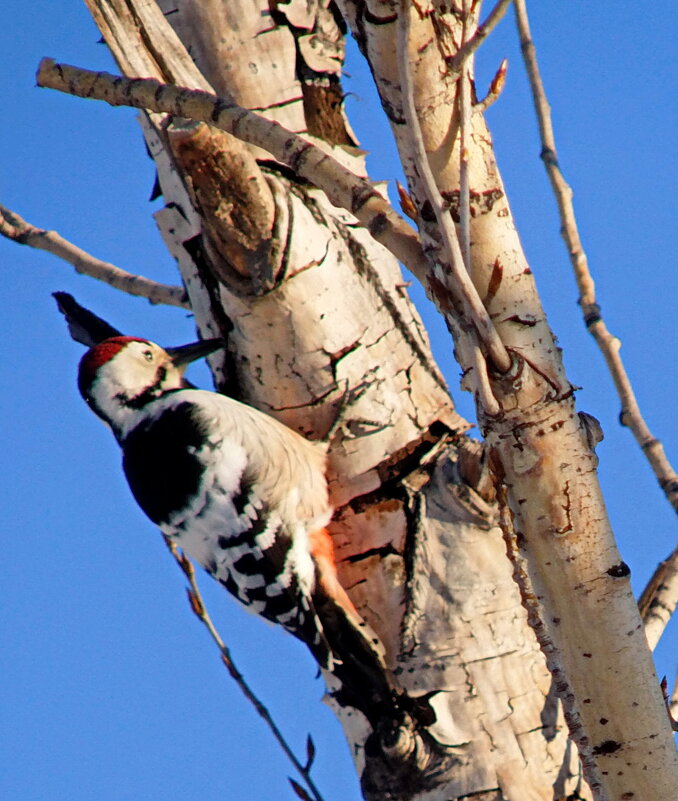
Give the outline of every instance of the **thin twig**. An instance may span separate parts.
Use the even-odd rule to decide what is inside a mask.
[[[427,156],[415,104],[409,57],[409,36],[411,3],[407,0],[402,0],[400,7],[397,52],[404,112],[416,160],[416,165],[423,182],[429,202],[434,211],[454,284],[449,288],[460,296],[465,309],[487,351],[488,356],[498,371],[504,372],[510,368],[511,360],[465,267],[455,227],[444,200],[437,187]]]
[[[493,30],[503,17],[511,0],[498,0],[498,1],[483,23],[479,24],[473,37],[466,41],[460,49],[454,55],[447,60],[447,66],[451,72],[458,72],[462,70],[463,66],[476,51]]]
[[[186,292],[183,287],[161,284],[145,277],[128,272],[109,263],[98,259],[62,237],[57,232],[36,227],[30,224],[16,213],[0,205],[0,234],[20,244],[46,251],[70,263],[78,273],[92,277],[128,294],[145,298],[154,304],[161,304],[189,308]]]
[[[460,139],[459,161],[460,169],[459,220],[459,242],[466,271],[470,276],[471,270],[471,222],[469,160],[469,147],[471,120],[471,75],[470,68],[471,58],[466,58],[462,65],[458,86],[460,120],[459,125]],[[470,0],[463,0],[463,6],[464,16],[462,28],[462,43],[468,41],[468,36],[471,25],[471,5]]]
[[[646,635],[650,649],[654,650],[665,628],[678,605],[678,546],[668,557],[658,565],[638,601],[641,616],[643,620]]]
[[[229,648],[224,642],[216,628],[206,608],[196,580],[194,567],[186,555],[180,551],[175,544],[167,537],[162,535],[167,547],[187,579],[191,589],[187,590],[191,608],[194,613],[203,624],[219,649],[224,665],[247,699],[267,725],[277,742],[306,784],[313,796],[314,801],[323,801],[323,798],[310,775],[310,769],[308,762],[305,767],[296,756],[284,737],[268,710],[247,683],[244,677],[233,662]]]
[[[525,0],[515,0],[515,11],[523,56],[530,83],[539,126],[542,146],[542,157],[557,201],[561,222],[561,232],[569,253],[580,295],[579,300],[586,326],[596,341],[605,359],[620,399],[622,408],[620,417],[622,424],[629,427],[649,462],[664,493],[674,509],[678,512],[678,476],[666,456],[661,442],[653,436],[641,413],[629,378],[619,353],[621,342],[609,332],[602,318],[600,307],[596,301],[595,287],[579,235],[572,201],[573,191],[565,180],[559,166],[549,105],[538,66],[535,47],[531,37]]]

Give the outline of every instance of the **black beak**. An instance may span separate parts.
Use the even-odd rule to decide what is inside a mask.
[[[183,346],[165,349],[171,358],[175,367],[181,367],[206,356],[226,346],[224,340],[219,338],[203,340]]]

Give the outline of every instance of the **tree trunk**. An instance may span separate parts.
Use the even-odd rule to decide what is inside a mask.
[[[590,615],[611,597],[621,626],[628,621],[632,602],[626,576],[609,572],[621,562],[607,533],[603,559],[590,558],[585,577],[562,570],[593,548],[583,506],[563,508],[559,500],[579,483],[590,489],[594,463],[519,244],[481,113],[473,115],[470,152],[472,277],[512,358],[512,371],[491,381],[505,415],[479,414],[492,454],[463,434],[468,426],[455,411],[395,259],[345,212],[269,154],[207,125],[149,113],[141,120],[167,205],[155,217],[167,246],[177,261],[201,334],[227,338],[227,358],[212,360],[217,388],[270,413],[309,438],[327,443],[335,517],[332,526],[341,579],[355,604],[383,641],[390,669],[411,696],[429,695],[437,718],[422,740],[397,744],[389,755],[364,750],[369,730],[361,717],[338,707],[367,799],[551,801],[567,797],[588,799],[556,695],[564,689],[552,679],[522,601],[538,619],[564,620],[562,640],[555,636],[558,660],[587,626],[550,605],[564,581],[599,587],[586,595]],[[150,0],[86,0],[123,73],[213,91],[301,133],[358,174],[366,174],[361,153],[342,109],[343,31],[335,5],[307,0],[273,4],[259,0],[160,0],[160,10]],[[475,25],[449,13],[417,14],[413,5],[410,47],[416,103],[430,163],[454,216],[460,213],[456,106],[459,76],[444,69]],[[626,659],[636,663],[637,698],[617,668],[618,653],[579,648],[577,699],[596,695],[605,676],[619,676],[619,704],[602,724],[598,707],[566,706],[572,722],[583,714],[594,733],[585,753],[613,742],[644,764],[671,760],[665,735],[653,730],[661,697],[652,688],[654,672],[639,643]],[[428,250],[441,252],[403,120],[394,8],[344,2],[338,3],[371,67],[400,149]],[[640,703],[645,740],[632,746],[618,730],[629,721],[629,703]],[[589,778],[620,767],[618,748],[609,748],[588,765]],[[609,799],[668,799],[672,790],[643,788],[623,796],[619,779]],[[497,524],[494,480],[504,496],[504,533]],[[568,446],[568,468],[551,461]],[[546,428],[559,431],[558,440],[541,437]],[[634,751],[653,741],[655,755]],[[530,429],[516,435],[528,416]],[[568,526],[583,535],[568,538]],[[536,613],[530,592],[540,597]],[[540,569],[553,558],[552,572]],[[429,292],[444,293],[431,281]]]

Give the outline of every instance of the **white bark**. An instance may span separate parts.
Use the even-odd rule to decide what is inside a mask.
[[[593,459],[518,240],[482,118],[476,113],[469,136],[472,280],[515,364],[503,377],[491,376],[501,415],[480,417],[493,452],[493,471],[510,492],[503,522],[513,565],[494,517],[488,471],[475,446],[459,436],[466,426],[453,410],[394,259],[347,213],[331,205],[323,193],[291,176],[264,152],[204,126],[150,115],[144,127],[168,206],[156,216],[163,236],[178,262],[200,328],[228,338],[228,358],[215,368],[218,387],[272,413],[311,438],[328,440],[336,514],[333,529],[342,579],[357,606],[383,639],[391,668],[411,694],[431,693],[438,718],[411,762],[364,758],[365,730],[354,717],[342,716],[367,797],[439,801],[471,796],[484,801],[546,801],[567,796],[577,788],[577,771],[555,698],[558,689],[573,722],[583,721],[589,740],[580,744],[598,798],[664,800],[673,792],[670,736],[659,720],[653,674],[623,570],[608,529],[593,475]],[[364,166],[340,111],[333,104],[342,47],[332,16],[323,3],[283,3],[274,19],[266,2],[195,3],[178,0],[166,20],[149,0],[87,1],[124,72],[220,92],[317,141],[360,174]],[[428,156],[443,199],[459,208],[457,129],[453,115],[457,86],[445,65],[460,45],[459,19],[431,5],[425,16],[411,10],[414,96]],[[401,151],[429,253],[439,253],[439,242],[401,112],[395,9],[383,4],[358,5],[346,0],[342,6],[372,67]],[[552,681],[525,612],[513,573],[556,673]],[[428,289],[450,316],[450,289],[431,273]],[[167,20],[192,52],[203,75],[199,74]]]
[[[479,403],[480,422],[495,459],[498,479],[506,484],[515,535],[546,627],[541,638],[595,798],[667,798],[675,791],[678,764],[654,669],[628,579],[628,573],[616,549],[595,475],[595,458],[588,443],[587,433],[575,412],[572,395],[517,236],[493,156],[490,136],[479,113],[475,116],[468,156],[473,214],[471,260],[473,278],[515,363],[505,375],[494,374],[491,386],[502,412],[489,416]],[[456,114],[457,75],[445,70],[446,58],[452,58],[462,42],[463,20],[433,5],[424,16],[418,6],[412,6],[410,51],[423,137],[439,191],[450,200],[453,217],[459,206],[458,118]],[[395,25],[368,23],[358,6],[346,1],[342,5],[372,66],[385,105],[394,123],[402,119],[399,70],[394,58]],[[440,246],[423,202],[428,198],[407,126],[393,124],[414,199],[418,201],[422,230],[436,253]],[[440,82],[429,81],[432,74],[443,76]]]

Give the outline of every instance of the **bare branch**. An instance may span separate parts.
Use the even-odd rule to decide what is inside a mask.
[[[259,146],[290,167],[301,177],[320,187],[334,204],[351,212],[364,225],[374,238],[389,250],[424,284],[428,270],[428,263],[415,231],[390,205],[370,182],[357,176],[317,146],[273,121],[239,106],[227,99],[202,91],[167,85],[153,79],[130,79],[103,72],[95,72],[57,63],[52,59],[41,60],[37,76],[38,85],[81,97],[102,100],[112,105],[122,105],[164,113],[207,123],[251,144]]]
[[[447,60],[447,65],[451,72],[456,72],[461,71],[463,66],[476,51],[493,30],[503,17],[511,0],[499,0],[496,4],[484,22],[479,24],[473,37],[466,41],[453,57]]]
[[[189,582],[188,596],[191,609],[205,627],[221,653],[222,662],[247,699],[267,725],[276,740],[311,792],[313,801],[324,801],[310,775],[310,768],[313,759],[308,756],[306,767],[297,758],[278,727],[267,708],[256,695],[234,663],[230,651],[217,630],[207,610],[196,580],[194,568],[188,557],[177,549],[177,545],[163,534],[165,544]]]
[[[302,137],[263,117],[238,106],[231,101],[206,92],[167,85],[152,79],[129,79],[103,72],[95,72],[57,63],[50,59],[42,59],[37,76],[38,85],[86,98],[100,99],[112,105],[123,105],[166,113],[208,123],[250,143],[260,146],[291,167],[297,174],[322,188],[333,203],[350,211],[368,230],[374,238],[386,247],[426,286],[430,267],[416,233],[368,181],[358,177],[325,152]],[[505,371],[510,366],[510,359],[462,263],[458,243],[455,236],[457,267],[453,275],[459,282],[459,293],[470,307],[469,315],[498,370]]]
[[[668,557],[658,565],[653,575],[644,590],[638,602],[641,616],[643,620],[649,646],[653,651],[678,604],[678,546]]]
[[[678,476],[666,456],[661,442],[653,436],[641,413],[629,378],[619,353],[621,342],[609,332],[601,316],[601,309],[596,301],[595,286],[588,265],[587,258],[580,239],[572,201],[573,191],[565,180],[559,166],[549,105],[538,66],[535,47],[531,37],[525,0],[515,0],[515,10],[523,55],[530,83],[541,136],[542,148],[541,156],[548,174],[558,205],[561,222],[561,231],[569,253],[580,295],[579,299],[585,324],[597,343],[606,361],[622,405],[621,417],[622,424],[628,426],[645,454],[669,502],[678,512]]]
[[[145,298],[154,304],[161,304],[188,308],[189,305],[184,287],[165,285],[124,270],[93,256],[62,237],[57,232],[38,228],[28,223],[18,214],[0,205],[0,234],[20,244],[46,251],[70,263],[78,273],[92,277],[128,294]]]
[[[511,360],[481,300],[466,268],[453,220],[439,191],[432,173],[426,152],[415,105],[408,50],[411,4],[406,0],[402,0],[399,17],[398,46],[398,61],[403,99],[403,108],[418,168],[439,227],[454,284],[449,288],[459,295],[495,367],[502,373],[509,369]]]

